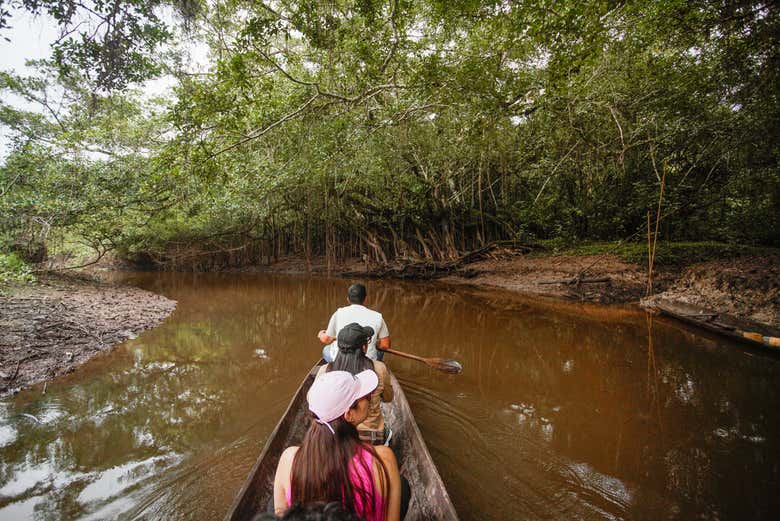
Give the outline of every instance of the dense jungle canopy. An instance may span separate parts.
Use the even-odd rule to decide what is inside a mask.
[[[12,135],[11,149],[0,168],[0,250],[30,250],[44,239],[67,237],[133,259],[151,259],[171,267],[213,268],[266,261],[286,253],[340,257],[358,255],[383,263],[396,258],[449,259],[494,241],[644,239],[648,211],[655,212],[665,173],[662,238],[673,240],[705,239],[780,246],[780,99],[780,7],[774,2],[711,0],[560,1],[550,0],[317,0],[152,2],[109,0],[98,2],[0,1],[0,35],[14,24],[14,12],[37,13],[59,25],[62,36],[53,46],[51,59],[35,62],[36,74],[0,73],[0,121]],[[170,96],[154,97],[145,94],[145,81],[157,77],[175,78]],[[204,71],[189,68],[187,54],[192,45],[208,45],[209,65]]]

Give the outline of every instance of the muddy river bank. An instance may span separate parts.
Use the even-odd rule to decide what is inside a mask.
[[[142,331],[155,326],[172,312],[176,302],[159,295],[134,287],[101,283],[82,278],[49,276],[33,284],[5,288],[4,295],[0,293],[0,398],[40,382],[51,380],[68,373],[94,356],[107,351],[128,338],[134,338]]]
[[[778,508],[780,411],[776,408],[780,367],[777,358],[627,307],[614,307],[523,297],[494,288],[478,290],[434,284],[379,281],[369,283],[370,304],[386,316],[395,347],[426,356],[447,356],[461,360],[465,372],[458,376],[441,375],[411,361],[394,359],[387,361],[403,385],[428,446],[463,519],[772,519]],[[0,519],[221,519],[297,386],[321,350],[314,336],[344,299],[345,280],[275,275],[138,273],[126,275],[121,281],[176,301],[178,306],[164,322],[83,365],[80,369],[48,383],[45,395],[41,383],[0,402]]]

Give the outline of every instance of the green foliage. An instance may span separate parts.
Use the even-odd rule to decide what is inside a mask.
[[[37,79],[0,76],[0,87],[34,101],[56,88],[66,88],[70,101],[64,114],[53,117],[0,106],[1,121],[15,130],[17,147],[0,175],[10,189],[10,227],[30,235],[40,221],[81,234],[97,249],[119,248],[122,253],[182,267],[209,268],[268,260],[284,253],[360,255],[382,262],[396,257],[450,258],[495,240],[533,241],[557,238],[564,244],[642,237],[649,210],[654,218],[665,172],[661,237],[672,241],[707,240],[738,244],[780,245],[780,208],[778,61],[780,18],[774,3],[717,1],[543,2],[280,0],[271,4],[225,0],[204,7],[194,31],[208,42],[215,60],[208,75],[180,75],[174,98],[166,105],[148,106],[132,92],[103,96],[52,73]],[[685,259],[685,251],[660,252],[657,261]],[[89,156],[97,150],[107,153],[98,160]]]
[[[45,242],[63,233],[72,236],[99,255],[115,247],[122,239],[123,229],[139,220],[146,220],[169,204],[168,182],[152,177],[155,166],[149,159],[156,145],[163,142],[158,135],[164,131],[161,107],[155,101],[141,101],[135,92],[100,96],[89,90],[87,83],[56,80],[56,71],[42,62],[39,77],[27,78],[5,73],[0,73],[0,88],[34,103],[42,103],[52,110],[49,119],[39,113],[22,110],[0,103],[0,119],[15,135],[14,148],[0,167],[0,232],[17,251]],[[56,96],[60,98],[56,112],[49,100]]]
[[[33,282],[35,281],[35,277],[30,266],[13,253],[9,254],[0,253],[0,285],[7,284]]]

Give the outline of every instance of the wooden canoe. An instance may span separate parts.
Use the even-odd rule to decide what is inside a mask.
[[[658,310],[663,314],[718,334],[724,335],[752,345],[759,345],[780,352],[780,331],[762,324],[758,324],[739,319],[730,315],[721,313],[691,304],[666,300],[655,300],[649,306]]]
[[[409,482],[411,489],[411,499],[405,521],[425,520],[432,521],[457,521],[458,516],[426,446],[401,387],[392,372],[388,371],[394,394],[393,402],[381,404],[386,421],[393,431],[390,444],[396,455],[401,473]],[[283,416],[271,434],[259,457],[225,517],[225,521],[249,521],[257,512],[266,510],[272,497],[274,476],[280,455],[286,447],[300,444],[309,424],[306,396],[320,365],[325,362],[320,361],[308,374],[296,392]]]

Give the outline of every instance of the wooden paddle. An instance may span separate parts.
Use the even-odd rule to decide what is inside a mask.
[[[462,372],[462,366],[458,361],[450,359],[434,357],[435,358],[427,358],[391,349],[383,349],[377,348],[378,350],[401,357],[419,361],[422,362],[435,369],[450,374],[458,374]]]

